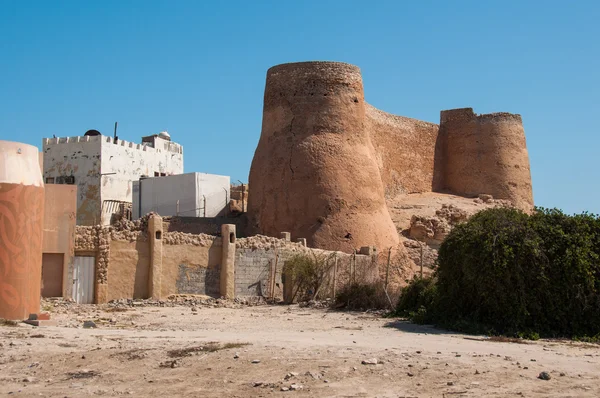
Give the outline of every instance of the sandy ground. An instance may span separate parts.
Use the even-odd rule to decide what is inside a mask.
[[[143,397],[265,397],[272,396],[329,397],[600,397],[600,346],[571,342],[541,341],[524,344],[490,341],[482,337],[459,335],[365,313],[348,313],[294,306],[264,306],[237,308],[170,307],[140,307],[118,312],[106,312],[107,306],[75,306],[53,316],[59,323],[58,327],[0,326],[0,395],[64,397],[129,395]],[[208,342],[248,344],[214,351],[202,349]],[[95,320],[97,328],[83,329],[84,320]],[[546,381],[536,378],[543,371],[549,372],[551,380]],[[367,366],[361,361],[376,358],[380,364]],[[281,391],[292,386],[295,390]]]

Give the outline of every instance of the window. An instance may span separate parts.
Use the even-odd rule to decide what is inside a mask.
[[[54,184],[54,178],[52,177],[47,177],[45,181],[47,185],[48,184]]]

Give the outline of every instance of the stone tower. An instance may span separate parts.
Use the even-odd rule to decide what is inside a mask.
[[[508,200],[523,211],[531,211],[533,207],[533,197],[528,153],[521,115],[506,113],[497,113],[476,115],[471,108],[441,111],[439,136],[444,146],[442,157],[444,189],[465,196],[475,196],[482,193],[491,194],[495,198]]]
[[[365,125],[365,105],[362,78],[358,67],[344,63],[330,62],[304,62],[279,65],[268,69],[264,100],[262,132],[252,163],[249,180],[252,191],[247,205],[251,232],[277,236],[283,231],[291,232],[293,238],[307,238],[309,246],[351,252],[357,247],[373,245],[380,249],[398,246],[399,238],[386,206],[383,185],[372,142]]]

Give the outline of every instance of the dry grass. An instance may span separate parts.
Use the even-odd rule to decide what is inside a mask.
[[[172,358],[178,358],[190,356],[196,353],[202,352],[203,353],[214,352],[227,349],[238,348],[248,345],[248,343],[227,343],[223,344],[215,342],[210,342],[203,345],[178,349],[167,351],[167,355]]]
[[[17,321],[8,320],[3,318],[0,318],[0,326],[6,326],[13,327],[17,326],[19,322]]]

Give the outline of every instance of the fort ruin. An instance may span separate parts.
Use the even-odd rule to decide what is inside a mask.
[[[301,62],[274,66],[268,70],[265,89],[262,131],[251,166],[249,181],[252,191],[248,202],[249,232],[275,236],[280,231],[291,231],[293,237],[306,237],[310,246],[350,252],[361,246],[397,247],[399,240],[386,204],[386,198],[401,193],[446,193],[467,197],[476,197],[481,194],[504,200],[525,211],[532,210],[533,199],[529,163],[524,132],[520,115],[505,113],[476,115],[471,108],[442,111],[439,125],[383,112],[366,103],[360,70],[357,66],[336,62]]]

